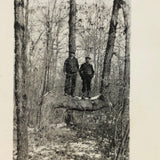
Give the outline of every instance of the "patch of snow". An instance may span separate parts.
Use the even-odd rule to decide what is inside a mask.
[[[90,98],[92,99],[90,100],[96,100],[97,99],[102,95],[98,95]]]
[[[79,100],[83,99],[81,97],[77,96],[76,96],[74,98]]]
[[[37,148],[35,148],[35,152],[40,152],[45,149],[47,148],[45,146],[41,146]]]
[[[66,123],[60,123],[56,125],[57,128],[61,128],[66,127]]]
[[[86,141],[84,142],[74,143],[70,143],[70,145],[72,149],[75,152],[74,155],[78,155],[80,156],[87,155],[92,158],[99,158],[101,157],[101,153],[98,153],[98,148],[96,146],[96,142],[94,141]],[[97,153],[95,153],[95,150],[97,150]]]

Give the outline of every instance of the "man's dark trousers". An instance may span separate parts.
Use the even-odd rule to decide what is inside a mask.
[[[83,79],[83,85],[82,89],[83,97],[85,93],[86,94],[87,91],[87,96],[90,97],[91,85],[91,79],[92,79],[91,75],[84,75],[82,81]]]
[[[75,88],[76,85],[76,81],[77,73],[69,74],[67,72],[65,82],[65,93],[69,95],[74,96]]]

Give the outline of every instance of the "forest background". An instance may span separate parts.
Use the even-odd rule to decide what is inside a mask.
[[[139,19],[138,24],[134,29],[136,29],[132,32],[134,33],[136,32],[140,33],[136,36],[139,37],[139,34],[143,36],[141,37],[145,37],[146,33],[137,31],[143,31],[143,25],[150,35],[150,39],[149,41],[145,38],[141,38],[135,42],[136,41],[131,41],[133,42],[133,46],[136,45],[135,54],[138,54],[141,50],[141,56],[135,56],[140,58],[136,59],[136,61],[133,54],[133,63],[136,64],[134,67],[135,70],[132,73],[137,76],[133,76],[133,80],[134,82],[136,78],[139,79],[139,84],[137,88],[136,86],[134,87],[138,89],[137,90],[136,94],[133,90],[132,95],[133,95],[137,97],[135,102],[134,103],[135,108],[138,108],[137,111],[133,111],[133,113],[139,113],[137,114],[136,115],[136,119],[139,120],[140,124],[138,126],[138,130],[142,131],[142,130],[146,130],[145,134],[142,134],[145,132],[144,131],[139,134],[139,137],[141,137],[141,141],[143,141],[142,135],[144,135],[148,137],[150,137],[150,132],[146,132],[148,131],[148,126],[140,125],[147,121],[149,125],[152,128],[149,130],[157,130],[157,125],[150,125],[152,124],[156,124],[158,121],[157,112],[158,114],[157,104],[159,104],[157,93],[158,91],[157,82],[159,79],[159,74],[154,74],[153,69],[156,73],[160,73],[157,71],[158,65],[157,60],[159,59],[158,54],[156,54],[158,49],[159,49],[156,37],[156,33],[158,33],[157,29],[159,28],[159,25],[151,25],[153,24],[157,24],[157,20],[155,19],[151,19],[152,23],[149,25],[145,23],[140,22],[144,22],[144,18],[147,14],[149,18],[150,17],[156,17],[158,11],[156,6],[154,6],[158,3],[151,4],[153,6],[155,10],[151,13],[146,12],[150,5],[150,4],[149,0],[145,6],[147,5],[147,9],[146,10],[145,8],[143,12],[135,12],[139,9],[136,9],[140,6],[143,6],[143,2],[142,4],[137,2],[136,8],[134,14],[137,15],[136,19],[138,18]],[[152,145],[146,145],[144,143],[141,144],[142,148],[147,151],[150,149],[154,152],[150,152],[150,157],[154,157],[154,159],[157,159],[158,157],[157,153],[159,146],[156,142],[154,138],[147,138],[149,139],[148,143]],[[10,91],[6,93],[4,89],[3,92],[3,100],[7,101],[6,98],[9,95],[11,95]],[[1,69],[7,69],[8,64],[9,62],[13,63],[8,58],[13,56],[12,55],[6,58],[6,67],[1,67]],[[142,158],[147,156],[143,151],[138,153],[137,157],[138,156]],[[2,31],[6,30],[5,31],[4,33],[10,33],[8,29],[6,28],[2,28]],[[146,88],[148,91],[148,86],[150,90],[150,93],[152,93],[152,97],[150,94],[146,94]],[[2,75],[6,75],[3,77],[8,77],[8,73],[12,75],[11,71],[4,74]],[[5,122],[10,121],[11,123],[11,117],[9,116]],[[147,61],[152,60],[152,63],[148,63],[144,62],[146,59]],[[152,26],[155,30],[155,32],[150,32]],[[1,126],[8,128],[8,125],[1,124],[3,125]],[[7,43],[10,38],[14,38],[9,36],[8,35],[7,41]],[[151,79],[152,77],[152,81],[146,82],[146,80]],[[133,126],[133,132],[131,133],[135,134],[135,130]],[[152,102],[151,102],[150,97],[154,98]],[[9,143],[4,143],[3,139],[1,142],[4,144],[8,144]],[[152,146],[155,146],[154,151],[152,150]],[[154,55],[149,54],[154,51]],[[153,119],[152,120],[153,115],[157,117]],[[148,97],[144,100],[143,96]],[[138,13],[141,13],[140,16],[139,18]],[[140,126],[144,126],[143,128],[139,128]],[[150,118],[149,119],[149,123],[146,119]],[[143,47],[141,46],[145,46],[145,50]],[[2,79],[6,81],[6,78]],[[140,108],[135,106],[141,106]],[[152,108],[152,110],[150,106],[154,106]],[[143,117],[147,117],[145,119],[145,121]],[[158,132],[156,132],[155,135],[157,134],[158,135]],[[6,112],[7,113],[9,108],[8,108]],[[144,67],[139,67],[141,66],[146,66]],[[11,81],[10,79],[10,85],[11,83],[12,79]],[[5,90],[7,86],[6,84],[5,88]],[[136,150],[137,146],[137,144],[135,148]],[[135,17],[132,18],[135,20]],[[146,83],[141,83],[141,82],[145,82]],[[145,104],[146,105],[141,105],[141,104]],[[154,137],[158,137],[159,136],[154,136]],[[147,83],[147,85],[143,86]],[[4,63],[0,63],[3,64],[4,66]],[[3,115],[2,118],[4,118]],[[7,47],[8,49],[8,44]],[[12,50],[11,48],[10,51]],[[154,66],[153,64],[154,61]],[[138,63],[138,68],[137,66]],[[148,71],[143,71],[146,70]],[[133,107],[133,102],[132,105]],[[139,112],[140,109],[140,114]],[[3,122],[5,121],[0,121]],[[4,135],[6,134],[1,134]],[[139,159],[141,158],[136,158]]]

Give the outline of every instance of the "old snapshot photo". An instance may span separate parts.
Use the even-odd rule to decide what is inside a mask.
[[[129,0],[14,0],[14,33],[15,45],[14,84],[13,145],[13,160],[129,160],[130,154],[130,150],[129,146],[130,142],[130,100],[129,98],[130,92],[130,10],[131,6]]]

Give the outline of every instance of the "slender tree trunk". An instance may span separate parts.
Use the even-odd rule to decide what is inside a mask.
[[[24,6],[24,1],[22,0],[16,0],[14,1],[15,13],[15,86],[14,90],[15,94],[15,101],[17,120],[17,160],[27,160],[28,158],[28,140],[27,121],[27,101],[26,84],[27,64],[27,60],[26,49],[27,43],[25,31],[26,31],[25,21]]]
[[[118,18],[118,14],[120,6],[119,4],[119,0],[114,0],[113,5],[113,7],[111,19],[109,31],[109,34],[108,41],[105,53],[103,69],[102,75],[101,88],[101,92],[103,95],[105,91],[105,96],[108,96],[109,92],[108,90],[109,86],[109,79],[111,67],[111,62],[113,54],[114,45],[116,37],[116,30],[118,22],[117,23]]]
[[[124,88],[125,86],[124,91],[124,104],[122,105],[124,105],[123,109],[124,107],[123,111],[124,113],[124,111],[127,106],[129,106],[129,97],[130,81],[130,22],[129,22],[130,20],[129,7],[127,7],[127,4],[124,4],[122,8],[123,10],[124,19],[125,25],[125,36],[126,34],[125,39],[125,60],[124,75]]]
[[[125,148],[126,149],[128,149],[129,145],[127,142],[127,140],[129,136],[129,122],[128,120],[127,128],[123,128],[123,126],[127,119],[129,120],[129,98],[130,80],[130,21],[129,23],[130,19],[129,8],[125,2],[122,7],[124,19],[125,27],[124,34],[125,32],[125,58],[124,75],[123,77],[124,85],[122,96],[123,96],[121,103],[122,102],[121,124],[122,128],[122,137],[123,137],[121,141],[121,145],[119,147],[117,154],[116,160],[117,160],[122,156],[123,156]],[[125,116],[125,122],[124,119],[124,114]],[[127,110],[127,111],[124,110],[128,109]]]
[[[39,109],[37,115],[37,119],[38,127],[40,127],[41,115],[41,109],[43,102],[44,94],[50,90],[50,69],[51,55],[51,51],[52,45],[51,47],[52,42],[51,35],[51,29],[52,31],[51,27],[50,14],[49,8],[48,10],[47,16],[46,27],[46,54],[44,56],[44,67],[45,65],[44,71],[44,75],[43,84],[42,91],[40,96]]]
[[[123,82],[124,70],[122,69],[122,65],[119,61],[118,63],[119,69],[119,83],[120,83],[119,87],[118,100],[118,106],[121,107],[123,103],[123,95],[124,87],[122,86],[124,86]]]
[[[75,35],[76,27],[76,4],[75,0],[70,0],[70,5],[69,20],[69,51],[74,52],[76,52],[76,41],[75,43],[76,39],[76,33]]]
[[[119,160],[121,156],[125,149],[126,143],[129,135],[130,127],[128,122],[125,128],[125,132],[122,138],[121,143],[118,149],[117,156],[116,155],[115,160]]]
[[[99,55],[100,57],[99,53],[100,55],[100,49],[98,49],[98,52],[96,62],[96,67],[97,65],[95,72],[94,86],[94,90],[97,90],[99,94]]]
[[[50,48],[49,42],[50,44],[49,40],[50,42],[50,33],[51,35],[50,31],[49,27],[50,29],[49,15],[49,10],[48,12],[48,18],[46,26],[46,36],[47,40],[45,41],[47,41],[46,46],[46,53],[44,59],[45,57],[46,61],[45,65],[46,65],[45,69],[45,73],[46,77],[45,77],[44,81],[47,81],[45,83],[46,87],[45,85],[45,91],[43,92],[47,92],[48,90],[48,86],[49,84],[48,79],[49,77],[48,76],[49,72],[48,74],[49,68],[49,58],[50,54],[49,56],[50,52],[49,54],[50,49],[49,46]]]
[[[47,64],[45,67],[44,79],[43,82],[42,91],[40,95],[40,101],[38,105],[39,107],[37,114],[37,123],[38,127],[40,127],[41,115],[41,108],[43,103],[44,97],[45,92],[46,94],[46,84],[47,80],[46,82],[47,74]]]
[[[57,62],[59,51],[59,35],[60,33],[61,21],[60,21],[57,27],[56,40],[56,52],[54,56],[56,57],[53,58],[54,60],[53,64],[54,62],[54,71],[53,74],[54,72],[53,84],[53,88],[55,88],[56,77],[57,73]]]

